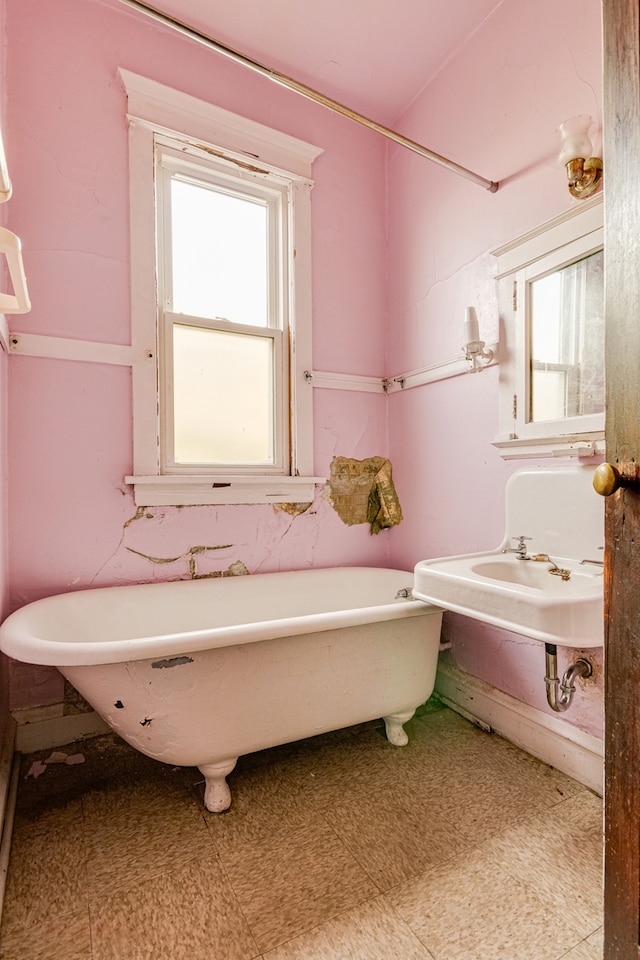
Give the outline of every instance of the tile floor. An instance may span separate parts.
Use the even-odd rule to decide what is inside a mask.
[[[0,939],[1,960],[358,960],[599,960],[602,956],[601,905],[601,800],[587,789],[496,736],[480,730],[433,699],[407,726],[411,743],[402,749],[387,743],[380,723],[371,723],[244,757],[229,779],[234,800],[230,812],[209,815],[202,805],[203,786],[198,770],[169,767],[143,757],[114,736],[103,737],[64,748],[63,752],[85,754],[83,765],[50,764],[38,779],[26,775],[34,759],[45,760],[51,751],[24,758]]]

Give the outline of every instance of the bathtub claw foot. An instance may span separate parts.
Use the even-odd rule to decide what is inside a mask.
[[[237,762],[237,758],[210,764],[199,765],[198,769],[202,772],[205,778],[205,784],[204,803],[207,810],[214,813],[220,813],[228,809],[231,804],[231,795],[229,787],[226,781],[226,777],[234,768]]]
[[[385,725],[386,735],[389,742],[397,746],[405,746],[408,742],[409,738],[403,728],[403,724],[407,722],[413,715],[416,710],[408,710],[390,715],[383,718]]]

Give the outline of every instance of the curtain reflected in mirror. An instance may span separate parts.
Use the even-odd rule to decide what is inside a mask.
[[[604,310],[603,251],[599,251],[529,284],[530,354],[529,422],[549,421],[598,413],[604,411]]]

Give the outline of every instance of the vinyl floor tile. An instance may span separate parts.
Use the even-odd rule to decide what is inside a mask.
[[[38,780],[22,778],[0,940],[1,960],[298,960],[602,960],[601,873],[601,801],[582,786],[433,701],[406,724],[410,743],[401,749],[388,743],[380,720],[242,757],[231,778],[233,808],[222,815],[209,814],[203,807],[199,770],[172,767],[144,757],[112,734],[63,749],[86,754],[86,763],[75,766],[52,765]],[[568,842],[571,852],[558,871],[558,853]]]
[[[491,739],[497,746],[496,754],[500,756],[500,767],[503,773],[512,776],[515,781],[522,779],[548,797],[550,803],[584,792],[585,788],[582,784],[567,775],[527,753],[513,744],[493,734]]]
[[[434,960],[431,955],[382,897],[367,902],[317,927],[313,930],[265,954],[263,960],[339,960]]]
[[[457,781],[487,772],[509,782],[526,781],[528,788],[532,787],[545,803],[559,801],[584,789],[581,784],[557,770],[543,763],[497,735],[486,732],[451,711],[447,710],[424,717],[418,722],[408,745],[400,752],[404,755],[397,758],[404,780],[418,786],[429,787],[435,774],[442,781]]]
[[[17,811],[13,829],[15,834],[22,833],[33,835],[42,834],[46,835],[52,830],[81,830],[83,817],[82,804],[80,799],[73,800],[58,806],[48,802],[47,788],[43,783],[42,788],[42,806],[38,809],[31,809],[28,814],[21,810]]]
[[[595,929],[602,920],[602,856],[603,844],[602,801],[587,790],[547,811],[496,836],[482,845],[482,850],[490,854],[495,861],[514,878],[522,880],[552,907],[577,918],[588,929]]]
[[[208,860],[193,860],[178,870],[162,875],[117,895],[98,898],[90,902],[91,928],[93,943],[93,960],[215,960],[250,960],[260,955],[239,905],[218,862]]]
[[[487,737],[492,738],[485,731],[448,708],[438,711],[418,713],[404,726],[410,736],[410,743],[419,741],[430,749],[441,754],[449,754],[452,750],[458,752],[466,750],[469,755],[474,755],[476,746],[479,742],[486,746]]]
[[[138,786],[124,786],[91,794],[84,798],[85,822],[85,841],[87,853],[87,882],[90,897],[117,893],[128,887],[134,887],[141,881],[176,867],[208,850],[213,855],[214,849],[204,821],[203,810],[194,798],[190,797],[182,784],[151,784],[144,782]]]
[[[390,761],[397,775],[403,782],[421,790],[448,792],[450,783],[467,783],[483,772],[491,771],[502,777],[509,764],[510,756],[505,753],[501,739],[478,728],[462,718],[445,723],[439,714],[427,717],[417,724],[407,746],[396,751]]]
[[[22,934],[29,936],[31,931],[41,923],[54,917],[61,918],[75,914],[81,905],[86,903],[86,871],[84,847],[75,835],[70,835],[64,830],[55,830],[46,836],[38,834],[17,834],[13,839],[2,920],[2,934],[4,939]]]
[[[222,857],[223,865],[260,949],[265,951],[298,935],[378,894],[378,890],[327,824],[319,822],[312,826],[247,844]]]
[[[468,842],[477,843],[503,830],[509,825],[530,817],[562,802],[563,792],[557,788],[559,781],[552,777],[546,778],[527,765],[519,766],[495,761],[495,756],[482,765],[476,764],[472,767],[460,765],[455,769],[439,770],[439,785],[447,787],[447,795],[441,802],[446,805],[447,817]]]
[[[222,814],[209,813],[203,809],[207,826],[218,850],[231,850],[237,844],[266,837],[272,837],[278,833],[312,824],[318,819],[317,805],[293,778],[286,761],[269,765],[243,767],[231,781],[232,803],[230,809]],[[203,785],[198,785],[198,798],[204,791]]]
[[[603,940],[602,935],[590,937],[583,941],[563,956],[561,960],[603,960]]]
[[[603,951],[604,941],[604,930],[602,926],[583,942],[596,952],[595,960],[601,960]]]
[[[0,939],[0,960],[93,960],[88,909],[86,905],[81,913],[62,916],[55,915],[43,917],[8,936],[4,936],[4,926]]]
[[[512,960],[556,960],[578,943],[584,936],[580,923],[548,908],[526,885],[516,881],[481,852],[475,851],[470,854],[465,853],[388,893],[388,899],[422,942],[438,960],[495,960],[501,958]]]
[[[383,892],[421,872],[429,866],[446,861],[462,851],[468,844],[460,834],[426,798],[405,789],[398,783],[395,787],[375,793],[371,798],[356,800],[327,809],[324,816],[358,862]]]

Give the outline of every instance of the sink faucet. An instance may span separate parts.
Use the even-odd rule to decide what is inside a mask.
[[[524,560],[529,559],[525,541],[531,540],[532,538],[522,535],[520,536],[510,538],[513,540],[517,540],[518,542],[517,546],[512,548],[506,548],[501,552],[506,553],[514,553],[518,559]]]

